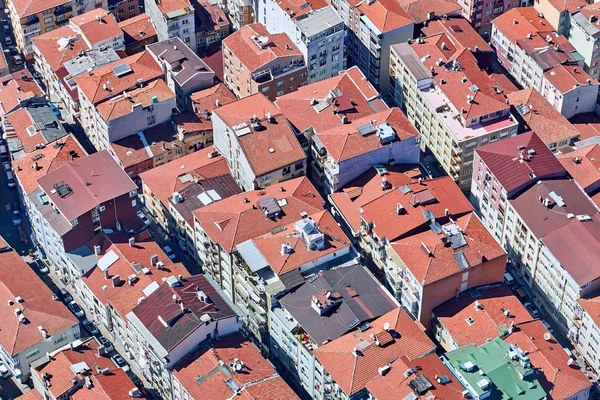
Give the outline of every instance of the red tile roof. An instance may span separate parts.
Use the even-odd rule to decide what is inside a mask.
[[[506,257],[503,250],[476,215],[472,212],[468,215],[454,218],[454,222],[444,224],[440,221],[444,233],[437,234],[427,226],[425,231],[399,239],[395,239],[391,246],[400,259],[404,262],[416,280],[423,286],[442,280],[454,275],[461,273],[468,268],[472,269],[497,259]],[[460,232],[460,237],[464,238],[465,244],[456,248],[446,245],[445,239],[451,240],[453,231],[457,226]],[[464,257],[461,263],[457,257],[460,252]]]
[[[80,15],[71,17],[69,23],[80,30],[88,44],[92,47],[106,41],[111,40],[116,37],[122,37],[123,33],[113,14],[102,8],[98,8]]]
[[[190,97],[196,113],[203,113],[204,110],[208,110],[211,114],[215,108],[229,104],[237,100],[234,94],[222,83],[218,83],[217,85],[211,87],[194,93]]]
[[[596,79],[592,79],[581,67],[569,65],[558,65],[544,72],[545,79],[549,82],[562,94],[566,93],[576,88],[581,85],[598,85],[598,81]]]
[[[137,189],[136,185],[120,167],[107,151],[103,150],[97,153],[76,159],[61,167],[37,179],[38,184],[48,196],[50,200],[68,221],[72,221],[89,211],[94,207]],[[63,183],[70,187],[71,193],[61,198],[55,186]]]
[[[385,366],[403,356],[413,360],[434,352],[436,347],[427,336],[422,325],[418,322],[413,321],[402,309],[396,309],[382,316],[371,322],[371,327],[362,332],[355,330],[316,349],[313,354],[324,368],[349,398],[362,389],[374,378],[378,375],[378,369]],[[370,335],[383,332],[385,324],[389,324],[393,339],[391,343],[384,346],[377,345]],[[353,349],[357,349],[359,354],[355,355]]]
[[[46,137],[42,134],[40,130],[36,130],[32,136],[26,129],[33,126],[34,122],[31,117],[27,108],[20,108],[6,116],[6,120],[11,125],[14,130],[14,134],[22,144],[24,152],[28,153],[33,151],[39,145],[44,145],[48,144]]]
[[[122,95],[114,97],[109,100],[102,103],[97,106],[97,110],[105,121],[110,121],[132,113],[132,107],[138,104],[142,104],[145,107],[153,103],[155,97],[160,102],[175,98],[175,94],[171,90],[165,81],[158,79],[142,87],[134,89],[128,92],[126,97]]]
[[[592,144],[578,149],[570,153],[557,155],[557,159],[575,180],[584,190],[600,181],[600,145],[596,144]]]
[[[152,160],[163,154],[168,154],[183,148],[185,145],[179,139],[177,133],[170,121],[165,123],[157,125],[144,131],[126,137],[110,144],[113,151],[119,160],[124,169],[135,166],[148,160]]]
[[[584,9],[589,4],[584,0],[549,0],[549,3],[560,13],[567,11],[570,15],[580,10],[583,6]]]
[[[124,35],[125,44],[129,45],[136,42],[145,40],[153,36],[156,36],[156,31],[148,14],[143,13],[136,16],[119,22],[118,24]]]
[[[331,254],[350,247],[351,243],[333,217],[328,211],[322,210],[310,215],[319,231],[325,235],[325,247],[323,250],[315,249],[309,249],[303,239],[300,235],[294,235],[290,236],[290,232],[297,232],[294,226],[294,222],[284,225],[285,229],[277,233],[267,233],[259,237],[252,239],[255,245],[270,266],[277,275],[281,275],[294,270],[302,266],[323,258]],[[287,243],[290,245],[292,250],[289,254],[281,254],[282,245]],[[298,221],[301,217],[297,215]]]
[[[480,297],[473,297],[470,292],[466,292],[434,309],[433,314],[449,335],[456,346],[460,347],[470,344],[479,346],[508,332],[510,325],[517,326],[522,323],[533,320],[531,316],[521,303],[507,286],[498,286],[479,290]],[[474,322],[470,324],[466,320],[470,317]],[[510,318],[504,313],[508,310]]]
[[[350,3],[357,8],[380,32],[385,33],[390,32],[396,29],[411,25],[415,24],[412,18],[398,2],[394,0],[377,0],[379,1],[367,2],[354,2]]]
[[[567,175],[565,169],[536,133],[528,132],[523,134],[477,148],[475,151],[483,161],[511,198],[513,192],[524,187],[531,182],[548,177],[561,176]],[[528,154],[531,149],[535,154]]]
[[[282,113],[268,98],[261,93],[258,93],[227,104],[221,105],[220,107],[213,109],[213,113],[217,115],[221,119],[230,127],[243,123],[248,123],[249,120],[255,116],[262,120],[269,114],[275,117]]]
[[[17,160],[12,163],[15,174],[26,195],[28,195],[38,188],[37,179],[71,162],[73,158],[85,157],[87,154],[76,139],[71,134],[62,140],[63,145],[59,146],[50,145],[34,151]],[[37,162],[37,168],[33,167]]]
[[[266,68],[277,59],[291,57],[290,59],[280,61],[286,63],[293,58],[298,58],[302,59],[302,54],[287,34],[283,33],[272,34],[268,32],[265,26],[259,23],[244,25],[240,30],[223,39],[222,44],[226,48],[251,72]],[[257,42],[258,39],[264,40],[267,44],[262,45]]]
[[[21,18],[40,13],[45,10],[51,9],[60,6],[70,6],[71,2],[68,0],[11,0],[20,18]]]
[[[382,124],[386,124],[392,127],[398,141],[405,140],[419,135],[418,132],[398,108],[393,108],[355,120],[350,124],[346,124],[338,126],[316,134],[332,158],[337,162],[342,161],[365,154],[385,146],[375,133],[363,137],[357,128],[363,125],[368,124],[376,127]]]
[[[109,237],[103,234],[98,235],[91,241],[87,245],[93,253],[95,245],[101,246],[101,253],[97,256],[100,261],[107,253],[112,252],[118,256],[118,260],[107,269],[109,277],[97,266],[93,268],[82,277],[82,283],[86,285],[99,301],[105,306],[111,306],[126,322],[126,316],[137,304],[139,298],[144,297],[143,290],[153,282],[162,283],[163,279],[173,276],[188,275],[187,269],[180,263],[173,263],[156,242],[151,239],[149,232],[145,231],[135,236],[135,245],[131,247],[126,236],[117,234]],[[151,257],[156,256],[163,265],[161,268],[151,264]],[[114,288],[111,279],[116,275],[120,276],[120,284]],[[148,268],[148,275],[141,271],[142,268]],[[135,276],[130,283],[129,278]],[[135,264],[138,269],[134,268]]]
[[[409,14],[416,24],[420,24],[428,20],[428,13],[433,12],[438,16],[448,15],[449,16],[460,16],[462,9],[455,1],[449,0],[398,0],[399,3],[408,14]]]
[[[195,211],[194,216],[203,230],[213,242],[220,244],[226,252],[230,253],[239,244],[247,240],[255,238],[265,234],[275,228],[299,220],[301,212],[306,212],[310,215],[323,210],[322,204],[323,200],[308,179],[304,177],[300,177],[285,182],[270,186],[262,190],[254,190],[224,199]],[[283,212],[279,218],[273,219],[265,218],[263,211],[256,206],[257,202],[266,196],[272,196],[278,200],[285,199],[287,204],[281,207]]]
[[[191,9],[191,4],[189,0],[163,0],[156,5],[163,14],[167,14],[188,8]]]
[[[590,390],[592,384],[575,363],[569,365],[570,358],[552,335],[548,341],[543,338],[548,332],[542,321],[536,320],[519,324],[518,329],[503,339],[510,344],[517,343],[519,348],[526,352],[533,366],[544,374],[545,379],[540,379],[543,389],[554,399],[569,399],[581,392]]]
[[[0,87],[0,103],[4,112],[9,112],[17,108],[23,100],[24,101],[36,98],[42,98],[43,92],[26,68],[22,72],[13,74],[13,79],[9,81],[6,85]]]
[[[533,47],[544,47],[548,45],[545,40],[547,35],[554,37],[553,33],[554,29],[546,19],[538,16],[538,11],[532,7],[516,7],[510,9],[494,19],[491,23],[511,42],[516,43],[518,40],[527,39],[530,33],[533,37],[529,40]]]
[[[401,357],[390,365],[390,371],[383,375],[378,375],[365,385],[370,394],[377,400],[394,400],[403,399],[408,396],[412,397],[414,393],[413,389],[408,385],[417,377],[421,375],[433,384],[432,388],[426,392],[416,396],[416,399],[434,399],[459,400],[464,398],[462,394],[464,388],[435,354],[432,354],[412,361],[405,357]],[[436,382],[437,378],[443,376],[450,378],[450,382],[445,384]],[[407,377],[404,372],[412,368],[416,368],[415,372]]]
[[[182,362],[173,367],[173,375],[193,399],[199,400],[207,398],[216,399],[223,399],[232,397],[236,394],[227,383],[227,379],[232,379],[241,390],[237,396],[248,399],[264,400],[299,399],[294,392],[276,372],[272,364],[262,357],[258,349],[249,341],[239,334],[233,334],[212,342],[209,347],[204,347],[189,356]],[[242,362],[243,366],[241,372],[237,372],[230,366],[237,361]]]
[[[460,18],[451,18],[447,19],[441,18],[429,22],[422,30],[425,36],[432,36],[441,33],[443,33],[450,38],[452,43],[458,47],[470,49],[472,51],[493,52],[493,50],[490,46],[477,32],[466,19]],[[434,11],[439,14],[437,10]]]
[[[42,326],[52,337],[63,332],[78,324],[78,320],[74,317],[64,304],[59,301],[53,300],[53,293],[28,265],[23,260],[16,251],[11,250],[0,253],[0,305],[0,318],[2,322],[2,329],[0,329],[0,343],[8,355],[13,356],[33,347],[45,340],[37,327]],[[25,324],[20,322],[18,316],[14,314],[16,309],[20,309],[22,314],[29,322]],[[22,302],[17,302],[17,297],[21,298]]]
[[[390,190],[382,190],[381,183],[381,177],[375,169],[370,169],[347,185],[340,191],[330,195],[330,200],[340,212],[342,216],[354,232],[358,232],[361,224],[360,218],[361,208],[365,205],[375,201],[379,198],[387,194]],[[419,177],[425,178],[418,166],[410,165],[386,166],[387,174],[384,176],[391,186],[391,190],[396,189],[402,185],[416,183]]]
[[[168,199],[173,193],[182,189],[193,182],[186,183],[181,181],[180,177],[189,174],[195,175],[200,179],[223,175],[229,173],[229,169],[225,160],[222,156],[208,157],[215,152],[213,145],[206,148],[172,161],[163,165],[140,174],[143,184],[149,188],[153,195],[157,197],[164,207],[168,207]]]
[[[576,130],[579,135],[580,140],[588,139],[594,137],[600,136],[600,118],[596,113],[590,112],[592,113],[585,113],[579,114],[575,116],[569,120],[572,125],[572,128]]]
[[[379,94],[367,80],[360,70],[355,66],[337,76],[302,87],[293,92],[278,98],[276,104],[286,117],[298,130],[303,131],[311,126],[317,132],[321,132],[343,124],[342,117],[346,117],[350,121],[387,109],[387,105],[380,109],[374,107],[374,103],[378,98]],[[344,102],[349,101],[352,105],[350,112],[338,112],[338,107],[331,104],[321,111],[317,111],[314,107],[330,100],[330,96],[342,98]]]
[[[577,300],[578,303],[589,316],[592,320],[596,326],[600,326],[600,296],[595,296],[590,298],[581,298]]]
[[[90,338],[81,344],[73,348],[67,347],[53,355],[49,360],[32,370],[39,380],[43,382],[43,376],[47,375],[49,384],[48,390],[55,399],[65,395],[74,387],[70,379],[77,379],[78,383],[88,378],[92,381],[92,388],[87,388],[85,383],[68,395],[71,399],[78,400],[91,399],[106,400],[129,399],[129,391],[136,386],[123,370],[117,367],[108,356],[98,356],[98,349],[101,345],[94,338]],[[87,374],[75,374],[72,369],[73,364],[84,363],[89,370]],[[107,369],[107,375],[102,374],[99,370]]]
[[[42,396],[37,391],[37,390],[34,389],[14,399],[17,400],[43,400]]]
[[[573,125],[544,98],[538,91],[533,88],[530,88],[507,94],[507,98],[510,104],[515,107],[524,106],[521,116],[526,124],[525,128],[533,130],[542,140],[547,145],[565,140],[570,141],[579,135],[577,128]]]
[[[49,66],[51,70],[55,72],[59,70],[65,62],[78,56],[81,51],[86,51],[91,49],[79,34],[69,26],[64,26],[43,34],[32,39],[33,44],[38,48],[43,58]],[[68,40],[69,44],[63,47],[57,42],[60,40]]]
[[[147,83],[162,77],[164,73],[161,67],[147,50],[139,53],[100,67],[90,73],[81,75],[75,78],[77,84],[80,90],[93,104],[97,104],[108,99],[123,94],[121,93],[135,87],[140,79],[143,83]],[[112,68],[126,63],[133,71],[117,77]]]

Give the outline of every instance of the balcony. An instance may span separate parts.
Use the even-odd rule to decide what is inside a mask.
[[[65,7],[61,6],[59,6],[54,10],[54,14],[57,16],[60,16],[72,12],[72,7],[70,6]]]
[[[29,25],[23,29],[23,33],[25,37],[39,33],[41,30],[40,24],[39,23],[35,24]]]
[[[36,16],[32,16],[24,22],[20,23],[22,27],[26,27],[35,24],[39,24],[39,18]]]

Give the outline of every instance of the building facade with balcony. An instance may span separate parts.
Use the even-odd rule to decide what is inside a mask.
[[[263,94],[273,101],[278,97],[289,93],[306,84],[307,80],[307,68],[302,53],[290,38],[284,33],[271,34],[263,25],[258,23],[245,26],[235,33],[223,40],[223,51],[224,83],[239,99],[259,93]]]
[[[489,39],[492,27],[492,20],[513,7],[530,7],[534,5],[532,0],[521,0],[518,2],[508,0],[504,0],[492,2],[486,2],[482,0],[459,0],[458,3],[462,9],[462,16],[469,21],[469,22],[482,37]]]
[[[596,79],[600,78],[600,46],[600,30],[597,23],[600,16],[599,6],[596,4],[585,4],[585,6],[577,9],[570,18],[570,30],[564,34],[569,38],[570,42],[584,59],[584,68],[591,78]]]
[[[121,22],[137,16],[143,13],[144,9],[144,0],[106,0],[108,6],[102,7],[112,13],[119,22]]]
[[[67,24],[72,15],[77,15],[73,12],[73,8],[71,0],[54,0],[48,1],[44,0],[18,1],[10,0],[6,2],[6,7],[9,11],[9,15],[17,47],[22,54],[28,59],[33,58],[32,38],[39,35],[53,30]]]
[[[291,1],[279,2],[272,0],[262,5],[258,9],[259,16],[258,21],[264,24],[267,30],[272,33],[286,33],[302,53],[308,69],[308,84],[335,76],[346,67],[345,50],[344,43],[346,35],[346,30],[344,22],[331,6],[313,4],[308,6],[300,5]]]
[[[195,10],[190,1],[186,0],[182,1],[172,0],[163,0],[159,1],[149,1],[145,2],[145,11],[149,16],[156,31],[158,37],[158,41],[163,41],[171,38],[178,37],[195,52],[197,52],[196,32],[195,23]]]
[[[444,169],[459,185],[464,190],[470,189],[473,163],[473,150],[478,146],[517,135],[518,123],[511,113],[510,105],[506,104],[502,90],[486,72],[479,67],[477,60],[471,51],[461,51],[461,45],[445,33],[438,33],[431,36],[420,38],[410,44],[404,43],[391,46],[390,71],[392,76],[394,101],[405,111],[409,120],[421,134],[421,148],[430,150]]]

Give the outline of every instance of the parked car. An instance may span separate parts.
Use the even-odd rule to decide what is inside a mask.
[[[15,210],[19,211],[21,208],[20,204],[17,200],[13,200],[11,203],[11,210],[15,211]]]
[[[85,316],[85,312],[84,311],[79,305],[79,304],[74,301],[72,301],[68,303],[68,307],[75,316],[79,318],[83,318]]]
[[[96,326],[91,322],[89,320],[85,319],[82,323],[85,329],[90,335],[95,336],[99,334],[100,332]]]
[[[14,58],[15,64],[19,65],[23,64],[23,60],[21,56],[19,55],[15,55]]]
[[[6,45],[8,45],[9,46],[13,44],[13,42],[11,38],[10,37],[6,37],[5,40]]]
[[[53,104],[48,105],[53,112],[56,117],[59,118],[61,117],[61,113],[59,109]]]
[[[11,32],[11,28],[10,25],[3,25],[3,27],[4,33],[8,33],[7,34]]]
[[[163,250],[169,258],[170,259],[173,261],[175,261],[177,257],[176,256],[173,252],[171,248],[169,246],[165,246],[164,245]]]
[[[13,173],[11,171],[7,171],[6,173],[7,177],[7,183],[9,188],[13,188],[16,187],[16,184]]]
[[[5,172],[13,171],[12,170],[12,168],[10,162],[6,161],[2,163],[2,167]]]
[[[61,288],[58,292],[57,294],[60,299],[65,303],[67,304],[73,301],[73,299],[69,292],[64,288]]]
[[[116,365],[124,371],[126,372],[130,370],[130,368],[127,364],[126,362],[121,355],[117,354],[116,354],[111,357],[111,358]]]
[[[19,53],[15,46],[10,46],[9,49],[10,54],[13,55],[18,55]]]
[[[49,270],[47,266],[44,262],[40,260],[36,260],[35,262],[36,266],[40,272],[40,273],[45,274],[49,272]]]
[[[0,362],[0,376],[3,378],[8,378],[11,374],[10,370],[7,368],[5,364]]]
[[[114,346],[113,345],[108,339],[104,337],[101,337],[97,339],[99,341],[101,345],[103,345],[107,352],[111,352],[114,350]]]
[[[524,306],[534,319],[535,318],[539,318],[540,315],[539,312],[532,303],[528,302],[527,302],[523,304]]]
[[[142,222],[146,225],[149,225],[149,223],[148,219],[143,211],[139,211],[138,210],[137,215]]]
[[[0,159],[1,157],[4,161],[5,160],[9,158],[9,154],[8,149],[6,145],[0,145]]]
[[[22,223],[22,221],[20,213],[18,210],[14,210],[12,216],[12,221],[14,226],[20,226]]]
[[[40,79],[41,77],[41,75],[36,71],[35,70],[32,74],[33,77],[37,79]]]

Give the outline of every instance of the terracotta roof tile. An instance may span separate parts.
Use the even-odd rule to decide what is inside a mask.
[[[350,121],[387,109],[387,105],[381,109],[375,108],[373,104],[378,98],[379,94],[367,80],[360,70],[355,66],[337,76],[302,87],[293,92],[278,98],[276,104],[286,117],[298,130],[302,131],[311,127],[317,132],[321,132],[343,124],[341,119],[344,115]],[[336,106],[329,105],[320,112],[313,107],[328,102],[331,95],[350,101],[353,107],[349,112],[333,113],[338,111]],[[312,104],[314,99],[317,104]]]
[[[60,69],[65,62],[78,56],[80,52],[90,50],[90,48],[80,35],[70,26],[64,26],[33,38],[32,41],[39,51],[47,63],[54,72]],[[70,39],[69,44],[62,48],[57,42],[62,39]]]
[[[582,147],[570,153],[557,155],[558,160],[562,163],[563,166],[576,181],[584,190],[600,181],[600,145],[596,144],[593,144],[588,146]]]
[[[52,145],[34,151],[17,160],[13,160],[13,168],[16,176],[26,195],[28,195],[38,189],[37,179],[69,163],[74,158],[83,157],[88,155],[76,139],[71,134],[62,141],[62,146],[56,146]],[[37,161],[37,168],[33,167]]]
[[[221,399],[232,397],[236,394],[225,381],[230,377],[241,390],[238,396],[248,400],[261,400],[298,399],[294,392],[276,372],[272,364],[262,357],[258,349],[249,341],[239,334],[233,334],[212,342],[209,347],[203,347],[190,355],[182,362],[173,367],[173,375],[191,396],[191,398],[198,400],[206,398]],[[242,372],[236,372],[229,366],[237,360],[243,362]]]
[[[177,133],[170,121],[156,126],[137,133],[124,138],[109,144],[124,169],[131,167],[148,160],[151,160],[160,155],[175,151],[185,146],[179,139]]]
[[[451,16],[459,16],[462,9],[455,1],[449,0],[398,0],[399,3],[410,16],[414,20],[415,24],[420,24],[428,20],[428,13],[433,12],[438,16],[446,15]]]
[[[589,4],[584,0],[549,0],[549,3],[560,13],[567,11],[570,15],[580,10],[580,8],[587,6]]]
[[[145,51],[97,68],[90,74],[83,74],[75,79],[80,91],[85,94],[88,100],[95,104],[99,103],[112,97],[120,95],[124,91],[134,88],[139,80],[145,83],[161,78],[164,73],[161,66],[159,65],[148,51]],[[113,68],[126,63],[132,71],[119,77],[115,75]],[[108,89],[103,89],[105,84]]]
[[[200,179],[223,175],[229,173],[229,169],[225,160],[222,156],[212,157],[207,156],[215,152],[214,146],[211,146],[167,163],[140,174],[143,184],[149,188],[153,195],[157,197],[164,207],[168,207],[168,199],[174,192],[184,188],[187,185],[178,178],[189,173],[197,175]]]
[[[268,32],[265,26],[259,23],[244,25],[241,29],[227,37],[222,42],[225,47],[251,72],[267,67],[271,63],[275,60],[282,57],[302,57],[302,54],[287,34],[283,33],[272,34]],[[255,42],[256,38],[262,38],[263,36],[269,44],[262,47]]]
[[[527,40],[534,40],[538,44],[542,44],[542,47],[546,46],[545,37],[548,35],[554,36],[553,33],[554,29],[547,20],[538,16],[538,11],[532,7],[518,7],[510,9],[493,20],[492,23],[510,41],[515,43],[519,40],[526,39],[530,33],[534,37]]]
[[[402,27],[415,24],[413,20],[409,14],[405,10],[396,0],[376,0],[378,1],[361,2],[357,5],[357,9],[372,22],[381,33],[386,33]]]
[[[42,342],[44,338],[37,327],[41,326],[52,336],[61,333],[78,324],[78,320],[70,312],[63,303],[53,300],[53,293],[28,265],[24,262],[16,251],[12,250],[0,253],[0,317],[3,322],[0,332],[0,342],[7,353],[12,356],[20,353]],[[22,324],[14,312],[18,307],[30,323]],[[24,300],[21,304],[16,301],[17,296]]]
[[[526,124],[526,128],[533,130],[542,140],[547,145],[565,140],[570,141],[581,133],[537,91],[533,87],[515,92],[511,93],[506,96],[510,104],[515,107],[524,106],[523,110],[526,115],[520,114]]]
[[[592,79],[580,66],[572,66],[558,65],[543,73],[545,77],[560,93],[566,93],[581,85],[598,85],[598,81],[596,79]]]
[[[258,93],[227,104],[214,109],[213,112],[215,114],[220,118],[230,127],[243,123],[247,123],[254,115],[261,119],[264,119],[267,113],[274,117],[281,114],[280,110],[266,97],[262,93]]]
[[[222,83],[218,83],[218,84],[206,89],[194,93],[190,96],[195,112],[200,113],[207,109],[211,114],[215,108],[229,104],[237,100],[234,94]]]
[[[474,52],[477,47],[477,51],[486,52],[493,52],[493,50],[490,46],[477,32],[466,19],[460,18],[451,18],[447,19],[441,18],[440,19],[429,21],[427,25],[421,29],[425,36],[431,36],[442,33],[451,38],[452,42],[456,44],[460,47],[469,49]],[[439,14],[438,10],[435,10],[436,14]]]
[[[122,235],[114,235],[108,236],[100,234],[87,244],[93,253],[95,245],[101,246],[101,252],[97,259],[101,260],[108,252],[113,252],[120,258],[107,269],[109,277],[107,280],[104,272],[97,266],[93,268],[82,277],[82,281],[104,306],[111,306],[126,322],[126,316],[137,304],[139,299],[144,296],[143,289],[153,282],[161,284],[163,279],[171,276],[188,275],[187,269],[180,263],[173,263],[156,242],[152,240],[147,231],[145,231],[135,236],[135,246],[130,246],[127,238]],[[155,254],[159,261],[164,264],[160,269],[150,264],[151,258]],[[117,287],[113,287],[111,279],[118,274],[121,282]],[[142,272],[142,268],[147,268],[150,272],[146,274]],[[135,277],[130,283],[129,279],[135,275]]]
[[[413,360],[434,352],[436,347],[426,335],[421,324],[412,320],[402,309],[396,309],[382,316],[371,322],[371,327],[364,331],[353,331],[316,349],[313,354],[349,398],[362,389],[374,378],[378,375],[378,369],[385,366],[403,356]],[[378,346],[369,335],[381,333],[386,323],[390,325],[393,341],[385,346]],[[354,347],[359,351],[359,355],[352,354]]]
[[[28,70],[24,69],[22,73],[17,73],[13,74],[14,78],[5,85],[0,87],[0,103],[3,111],[7,113],[17,108],[22,101],[43,97],[43,92],[31,75]]]
[[[120,95],[112,98],[98,105],[97,110],[106,122],[131,114],[133,105],[141,104],[145,107],[153,103],[155,98],[160,102],[174,98],[175,94],[170,89],[166,82],[161,79],[158,79],[145,86],[137,88],[127,92],[127,96]]]
[[[393,108],[355,120],[350,124],[344,124],[316,134],[330,155],[337,162],[343,161],[378,149],[386,146],[381,144],[379,137],[375,134],[364,136],[358,131],[358,127],[367,124],[377,127],[382,124],[386,124],[392,127],[398,141],[405,140],[413,137],[418,136],[418,132],[398,108]]]
[[[156,35],[156,31],[148,14],[143,13],[134,17],[118,22],[120,28],[123,32],[125,43],[126,45],[130,45],[133,43],[144,40]]]
[[[36,14],[49,9],[60,6],[70,6],[71,2],[68,0],[11,0],[18,14],[21,18]]]
[[[129,399],[129,390],[136,386],[123,370],[117,367],[108,356],[98,356],[98,349],[100,345],[93,337],[73,349],[67,348],[55,354],[45,363],[32,370],[39,380],[43,380],[43,376],[47,374],[50,385],[48,390],[55,399],[64,395],[74,387],[71,379],[75,378],[80,382],[85,379],[86,375],[73,373],[71,366],[78,363],[85,363],[89,370],[87,377],[92,381],[92,387],[88,389],[84,383],[80,388],[69,393],[69,397],[75,400],[82,400],[91,398],[104,400]],[[108,369],[109,374],[104,375],[97,370]]]
[[[323,200],[308,179],[304,177],[300,177],[270,186],[262,190],[256,190],[244,193],[224,199],[195,211],[194,216],[203,229],[213,242],[219,243],[225,251],[230,252],[239,244],[247,240],[255,238],[265,234],[275,228],[298,220],[302,212],[306,212],[310,215],[323,209],[322,202]],[[273,196],[276,200],[285,199],[287,204],[282,207],[282,215],[276,219],[266,219],[262,210],[256,207],[257,202],[266,196]]]
[[[17,400],[43,400],[42,396],[37,391],[37,390],[34,389],[14,399]]]
[[[163,0],[159,3],[157,3],[159,10],[165,15],[177,11],[191,8],[191,4],[189,0]]]
[[[122,37],[123,33],[113,14],[101,8],[97,8],[93,10],[80,15],[71,17],[68,23],[79,28],[85,39],[92,47],[101,43],[112,39],[116,37]]]

